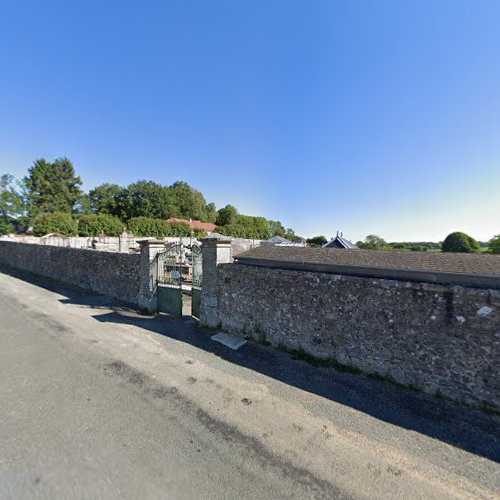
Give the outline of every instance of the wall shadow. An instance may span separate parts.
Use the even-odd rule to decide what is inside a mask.
[[[273,378],[282,382],[363,412],[383,421],[423,434],[500,463],[500,418],[466,406],[366,376],[341,372],[330,368],[318,368],[301,361],[291,359],[289,355],[250,341],[236,352],[210,339],[214,332],[198,327],[195,320],[190,318],[176,319],[168,316],[146,317],[133,313],[116,310],[93,317],[100,322],[132,325],[148,330],[156,334],[177,340],[214,354],[225,360]]]
[[[164,315],[158,317],[142,315],[125,305],[107,297],[86,292],[56,281],[0,265],[0,271],[64,296],[59,302],[102,310],[102,314],[93,315],[98,322],[132,325],[149,331],[155,334],[182,342],[211,353],[223,359],[290,385],[360,411],[385,422],[420,433],[496,462],[500,464],[500,417],[486,414],[479,410],[366,376],[340,372],[331,368],[318,368],[301,361],[293,360],[286,354],[250,341],[236,352],[210,339],[214,332],[198,327],[196,320],[189,317],[178,319]]]

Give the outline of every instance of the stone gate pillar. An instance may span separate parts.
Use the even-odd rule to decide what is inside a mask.
[[[157,312],[157,258],[157,254],[165,250],[165,242],[158,240],[139,240],[141,254],[140,257],[140,279],[139,304],[140,309],[152,312]]]
[[[219,297],[218,274],[217,268],[219,264],[228,263],[232,262],[231,237],[224,238],[219,236],[205,238],[200,240],[202,244],[202,260],[203,278],[201,292],[200,315],[200,323],[211,327],[215,327],[219,324],[218,303]]]

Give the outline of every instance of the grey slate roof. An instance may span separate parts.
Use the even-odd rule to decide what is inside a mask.
[[[383,251],[355,249],[347,252],[343,249],[284,247],[261,246],[241,254],[236,258],[242,258],[246,257],[282,261],[306,263],[327,263],[340,265],[361,266],[385,269],[414,270],[437,272],[474,274],[500,276],[500,255],[482,254],[448,253],[397,251]]]
[[[341,236],[337,235],[336,237],[331,239],[329,242],[322,246],[322,248],[335,248],[354,249],[358,248],[356,245]]]
[[[292,244],[293,243],[285,238],[279,236],[275,236],[261,242],[261,245],[268,246],[288,244]]]

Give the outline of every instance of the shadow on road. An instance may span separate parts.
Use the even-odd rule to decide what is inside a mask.
[[[317,368],[300,361],[293,360],[289,356],[274,349],[249,342],[237,351],[233,351],[210,339],[213,332],[199,327],[193,318],[176,319],[163,315],[156,317],[142,315],[115,302],[107,297],[87,294],[79,290],[28,274],[1,267],[1,271],[65,296],[60,302],[108,311],[93,317],[99,322],[131,325],[186,343],[214,354],[225,360],[273,378],[287,384],[347,406],[389,423],[426,435],[462,449],[500,463],[500,418],[459,404],[361,375],[340,372],[330,368]]]

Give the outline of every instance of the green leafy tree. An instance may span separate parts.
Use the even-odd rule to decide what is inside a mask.
[[[181,181],[177,181],[167,188],[170,196],[170,211],[169,217],[184,218],[186,219],[193,218],[197,208],[192,189],[187,183]]]
[[[99,214],[109,214],[120,218],[124,217],[123,209],[123,199],[126,198],[126,189],[116,184],[104,183],[89,191],[88,195],[90,207],[93,212]]]
[[[238,213],[235,207],[231,205],[227,205],[219,210],[215,223],[218,226],[223,226],[235,224]]]
[[[302,241],[302,238],[296,234],[294,230],[290,228],[287,228],[285,234],[285,238],[292,242],[298,243]]]
[[[268,233],[268,237],[278,236],[283,237],[285,237],[286,230],[280,221],[267,220]]]
[[[489,251],[492,253],[496,254],[500,254],[500,234],[495,236],[488,242]]]
[[[39,215],[34,222],[33,229],[36,236],[42,236],[51,233],[59,233],[66,236],[76,236],[78,233],[78,225],[75,219],[69,213],[61,212],[54,212],[50,213],[44,213]]]
[[[307,239],[306,242],[311,245],[318,246],[322,246],[327,243],[328,240],[327,239],[325,236],[321,235],[322,236],[317,236],[310,238]]]
[[[218,212],[217,212],[215,203],[212,202],[206,205],[206,215],[205,219],[200,219],[206,222],[215,223],[217,219],[218,215]]]
[[[472,253],[479,252],[480,248],[478,242],[473,238],[465,233],[461,232],[455,232],[448,235],[444,241],[442,245],[442,251],[445,252]]]
[[[124,188],[114,184],[105,183],[95,188],[89,192],[90,206],[95,213],[106,213],[117,216],[123,220],[127,220],[137,217],[145,217],[167,219],[173,217],[188,219],[197,219],[208,222],[214,222],[217,216],[214,203],[207,204],[201,192],[194,189],[185,182],[178,181],[169,186],[164,186],[152,181],[141,180]]]
[[[357,242],[358,248],[362,249],[377,250],[381,250],[388,249],[389,247],[385,240],[380,237],[376,235],[368,235],[363,243],[362,241]]]
[[[54,212],[63,212],[72,213],[80,199],[82,194],[80,187],[81,183],[80,178],[76,176],[74,168],[71,162],[66,158],[60,158],[53,162],[49,162],[44,159],[40,159],[35,161],[24,180],[26,187],[27,193],[29,217],[33,219],[40,214]]]
[[[200,220],[204,222],[210,222],[214,223],[217,216],[217,212],[214,203],[207,204],[205,199],[202,193],[195,189],[191,188],[190,187],[192,195],[194,208],[192,214],[185,218]]]
[[[24,222],[25,204],[24,196],[22,190],[22,186],[20,182],[15,180],[13,176],[9,174],[4,174],[0,176],[0,234],[7,234],[13,232],[14,229],[13,222]]]
[[[108,214],[94,214],[90,215],[83,215],[80,219],[78,225],[78,231],[80,235],[89,237],[102,235],[111,236],[118,236],[124,231],[124,224],[117,218]]]
[[[172,205],[172,199],[170,189],[152,181],[142,180],[128,186],[118,200],[123,219],[126,220],[137,217],[144,217],[164,219],[174,216],[175,211]]]
[[[91,215],[94,213],[91,207],[90,202],[89,194],[85,193],[81,195],[81,196],[75,207],[75,211],[77,214],[86,215]]]

